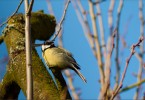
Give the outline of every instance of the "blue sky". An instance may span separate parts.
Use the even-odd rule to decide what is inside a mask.
[[[72,4],[70,4],[66,15],[63,28],[64,28],[63,33],[63,41],[64,47],[72,53],[77,61],[81,67],[81,71],[88,81],[85,85],[80,78],[76,75],[74,81],[74,86],[77,87],[81,88],[81,93],[82,91],[80,98],[83,99],[97,99],[99,94],[100,86],[98,82],[99,78],[99,73],[96,59],[95,58],[91,51],[90,47],[85,36],[84,35],[82,28],[79,22]],[[138,15],[139,11],[138,6],[138,0],[124,0],[124,5],[122,11],[120,22],[120,35],[124,34],[126,26],[128,23],[128,28],[127,34],[125,38],[129,47],[134,43],[138,41],[140,34],[140,21]],[[16,8],[19,3],[19,0],[7,1],[9,0],[1,0],[0,3],[0,10],[1,14],[0,19],[0,23],[1,23],[6,20],[8,16],[9,16],[14,12]],[[134,55],[131,60],[129,66],[126,77],[125,78],[123,86],[126,86],[136,82],[136,78],[131,74],[134,73],[138,73],[139,63],[136,57]],[[107,43],[107,40],[109,35],[108,20],[108,9],[110,2],[110,0],[106,0],[105,2],[101,3],[100,7],[101,6],[103,21],[105,33],[105,39]],[[52,2],[53,9],[57,20],[60,21],[63,11],[64,5],[64,1],[66,0],[51,0]],[[35,0],[33,11],[37,11],[38,10],[43,9],[45,13],[48,13],[48,9],[46,0]],[[123,50],[123,54],[120,54],[120,60],[121,72],[123,71],[125,64],[126,59],[129,55],[130,54],[130,50],[131,49],[127,48]],[[135,89],[131,90],[121,94],[121,98],[124,99],[132,99],[135,93]],[[114,79],[113,79],[115,71],[114,61],[115,61],[113,57],[115,53],[114,52],[112,58],[111,83],[112,88],[114,84]],[[2,58],[7,55],[5,44],[4,43],[0,45],[0,58]],[[116,18],[117,14],[116,14],[119,1],[120,0],[115,0],[116,2],[113,15],[113,22],[114,28],[116,25]],[[1,71],[0,72],[0,79],[3,77],[5,69],[6,64],[2,64],[0,67]],[[82,0],[82,3],[86,10],[87,8],[88,10],[88,1],[86,0]],[[19,11],[20,12],[24,12],[24,6],[22,5]],[[145,1],[143,0],[143,1],[144,6],[143,11],[145,17]],[[20,97],[19,95],[20,100],[25,98],[21,92]],[[37,48],[38,52],[41,57],[41,52],[40,48],[41,47]],[[145,90],[143,87],[142,89],[142,95]],[[120,49],[122,47],[121,43],[120,45]],[[91,21],[89,20],[90,25],[91,25]],[[38,41],[36,42],[40,42],[42,41]],[[57,45],[57,40],[56,43]]]

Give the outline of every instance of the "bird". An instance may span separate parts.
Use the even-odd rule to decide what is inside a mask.
[[[70,68],[68,69],[70,69],[74,70],[85,83],[87,82],[86,78],[83,76],[79,70],[80,70],[80,67],[76,61],[73,57],[71,53],[68,51],[61,47],[59,47],[55,46],[54,42],[52,41],[48,41],[50,42],[44,42],[44,45],[43,43],[41,48],[42,52],[42,55],[47,65],[50,69],[53,68],[55,68],[62,71],[62,70]]]

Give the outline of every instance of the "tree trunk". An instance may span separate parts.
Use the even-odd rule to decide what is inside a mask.
[[[23,92],[26,96],[26,66],[25,43],[25,38],[24,23],[25,25],[24,15],[20,14],[19,14],[17,15],[16,15],[11,19],[9,21],[6,28],[5,28],[3,32],[4,40],[5,44],[6,44],[9,56],[9,61],[7,67],[7,71],[4,77],[2,82],[0,84],[0,99],[18,99],[18,95],[20,91],[21,88]],[[34,89],[33,87],[34,95],[34,99],[43,100],[58,100],[60,99],[60,95],[58,91],[57,87],[54,82],[51,76],[48,72],[39,56],[36,51],[34,47],[33,46],[32,53],[32,58],[33,78],[33,83]],[[31,28],[32,26],[32,42],[34,43],[36,39],[41,40],[46,40],[50,38],[53,34],[54,33],[56,24],[54,16],[44,14],[41,12],[35,12],[37,13],[32,13]]]

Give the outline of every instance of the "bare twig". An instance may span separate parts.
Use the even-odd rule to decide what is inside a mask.
[[[0,27],[1,27],[9,21],[18,11],[20,7],[24,0],[21,0],[15,12],[4,22],[0,25]]]
[[[87,13],[85,12],[88,12],[83,9],[85,8],[83,8],[81,3],[80,0],[76,0],[77,4],[78,5],[76,5],[75,1],[73,0],[72,4],[73,4],[74,7],[79,20],[81,24],[85,35],[89,43],[91,48],[94,55],[98,61],[101,79],[101,84],[102,86],[100,87],[103,87],[104,79],[104,73],[103,69],[102,58],[100,57],[101,55],[101,50],[98,51],[100,51],[99,54],[97,49],[100,49],[100,44],[96,46],[95,44],[99,42],[97,41],[96,43],[96,40],[98,40],[98,33],[96,28],[97,28],[95,24],[96,24],[96,20],[95,16],[96,17],[94,13],[94,10],[93,5],[94,5],[92,1],[90,0],[89,1],[91,18],[93,26],[93,31],[94,35],[91,34],[91,28],[89,26],[87,19]],[[79,6],[80,9],[78,9]],[[79,5],[78,6],[78,7],[76,6]],[[80,13],[79,11],[80,10]]]
[[[48,10],[51,15],[55,15],[54,14],[50,0],[46,0],[48,5]]]
[[[114,47],[114,38],[116,37],[112,37],[113,35],[112,36],[113,32],[113,15],[112,14],[114,9],[115,1],[116,0],[110,0],[110,5],[108,11],[108,20],[109,32],[110,36],[108,38],[107,48],[106,53],[106,57],[107,59],[105,61],[105,82],[106,80],[105,84],[105,88],[103,90],[102,95],[103,97],[107,97],[106,94],[107,96],[107,91],[109,87],[110,83],[110,73],[111,67],[110,69],[111,63],[111,57]]]
[[[135,52],[135,48],[138,46],[140,46],[140,44],[144,39],[144,37],[140,37],[138,42],[137,43],[132,45],[130,57],[129,55],[129,58],[127,58],[125,68],[123,72],[121,80],[119,85],[112,95],[111,100],[113,100],[115,96],[119,93],[119,91],[122,87],[123,83],[126,73],[129,63],[131,59]]]
[[[31,5],[29,5],[28,1],[30,0],[25,0],[25,35],[26,43],[25,41],[26,49],[26,71],[27,79],[26,77],[27,81],[27,93],[26,91],[27,95],[27,100],[33,100],[33,84],[32,69],[32,46],[31,43],[32,45],[31,40],[31,30],[30,19],[30,15],[32,14],[29,13],[27,12],[29,8],[29,7],[32,8],[29,6],[33,6]],[[28,12],[31,12],[32,9],[30,9],[30,11]]]
[[[115,0],[110,0],[110,4],[108,12],[108,18],[109,32],[110,36],[108,37],[108,41],[106,55],[105,59],[106,57],[105,62],[105,86],[103,90],[102,95],[104,98],[108,96],[105,95],[107,95],[107,91],[110,89],[108,89],[110,85],[110,75],[111,71],[110,73],[111,69],[111,66],[110,68],[111,64],[111,58],[114,47],[114,40],[116,32],[116,29],[114,33],[113,31],[113,18],[112,14],[114,9]]]
[[[80,24],[81,24],[85,35],[88,41],[93,53],[97,60],[97,54],[96,49],[94,43],[95,45],[94,40],[94,39],[91,33],[90,27],[88,23],[87,18],[86,12],[82,6],[80,0],[77,0],[77,4],[76,6],[76,2],[75,4],[74,0],[72,0],[72,3],[76,12],[79,22],[80,20]],[[79,13],[79,9],[80,8],[81,13],[80,11]],[[79,6],[79,8],[78,9],[77,5]]]
[[[31,13],[34,1],[35,0],[31,0],[29,7],[27,11],[27,14],[30,14]]]
[[[116,29],[115,29],[111,37],[111,51],[110,49],[108,54],[107,52],[105,63],[105,84],[103,88],[102,95],[103,99],[104,98],[108,97],[106,96],[107,94],[108,89],[109,91],[110,83],[110,71],[111,67],[110,69],[111,61],[111,57],[115,46],[114,41],[115,37],[117,33]]]
[[[93,31],[94,35],[94,39],[96,47],[97,57],[99,69],[101,80],[101,87],[103,87],[104,83],[104,71],[102,59],[102,55],[100,45],[98,34],[98,32],[96,24],[96,18],[94,13],[94,9],[92,0],[89,0],[89,7],[90,15],[92,23]]]
[[[73,77],[70,72],[69,70],[65,70],[64,72],[67,77],[68,81],[68,85],[72,93],[73,99],[75,100],[79,100],[80,99],[78,95],[75,90],[75,87],[73,85]]]
[[[97,11],[98,21],[100,29],[101,43],[102,47],[101,45],[102,48],[104,57],[105,57],[106,51],[106,45],[104,35],[104,29],[102,17],[101,12],[100,4],[98,3],[96,3],[96,7]],[[99,0],[98,1],[99,3]]]
[[[98,1],[92,3],[95,5],[101,3],[107,0],[96,0]]]
[[[143,53],[141,53],[140,56],[139,60],[140,64],[137,76],[138,83],[139,82],[142,80],[143,66],[143,60],[142,56],[143,58]],[[139,98],[138,99],[140,92],[141,86],[140,85],[142,84],[138,85],[137,90],[136,88],[136,92],[134,96],[134,100],[138,100]]]
[[[119,56],[118,58],[119,54],[119,39],[120,35],[119,32],[120,18],[121,13],[123,5],[123,0],[120,0],[117,12],[117,16],[116,27],[117,34],[116,35],[116,53],[115,57],[116,69],[116,74],[115,79],[116,77],[116,82],[114,86],[115,89],[118,87],[120,75],[120,71],[119,60]]]
[[[139,83],[142,79],[143,67],[143,62],[144,48],[144,44],[143,46],[144,42],[143,42],[140,47],[141,54],[140,52],[139,56],[140,54],[139,58],[140,66],[138,72],[138,73],[137,77],[138,75],[137,79]],[[144,36],[144,24],[143,11],[143,4],[142,0],[139,0],[139,11],[140,25],[140,32],[141,36],[145,37]],[[136,92],[134,98],[135,100],[139,99],[139,97],[141,86],[138,86],[136,90]]]
[[[113,29],[113,19],[112,15],[114,8],[115,0],[111,0],[110,3],[109,9],[108,12],[108,22],[110,30],[110,36],[111,36]]]
[[[80,13],[82,13],[82,16],[85,21],[87,21],[87,18],[86,14],[87,16],[87,12],[83,7],[81,1],[82,0],[76,0],[76,2],[80,10]],[[73,1],[74,1],[75,0],[73,0]]]
[[[121,93],[125,91],[129,90],[141,85],[141,84],[145,83],[145,79],[142,80],[129,86],[125,87],[118,92]]]
[[[65,18],[66,13],[68,6],[70,2],[70,0],[68,0],[64,9],[64,12],[61,20],[58,26],[59,26],[59,28],[54,36],[51,41],[54,41],[56,37],[57,37],[60,32],[62,28],[62,26],[61,26]]]

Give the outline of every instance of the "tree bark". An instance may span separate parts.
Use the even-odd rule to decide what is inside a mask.
[[[25,96],[26,94],[26,63],[25,44],[25,32],[24,28],[25,24],[25,19],[23,14],[20,14],[16,15],[9,20],[7,26],[4,30],[4,41],[7,47],[8,52],[9,56],[9,61],[7,67],[7,71],[3,79],[3,80],[0,84],[0,99],[18,99],[18,95],[20,91],[21,88]],[[48,72],[39,56],[36,51],[34,47],[33,46],[32,53],[33,82],[34,89],[33,87],[34,94],[33,92],[34,98],[34,99],[43,100],[58,100],[60,99],[60,95],[58,91],[57,87],[54,82],[51,76]],[[53,34],[54,33],[56,24],[54,16],[44,14],[41,12],[35,12],[37,13],[32,13],[32,18],[31,22],[32,30],[31,28],[32,36],[32,43],[34,43],[36,39],[41,40],[46,40],[50,38]]]

